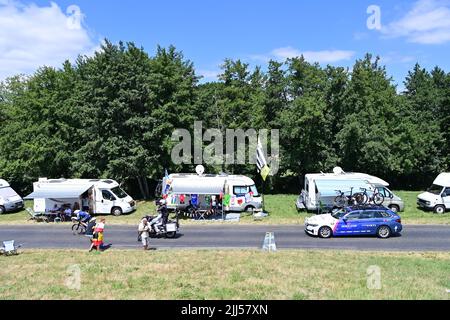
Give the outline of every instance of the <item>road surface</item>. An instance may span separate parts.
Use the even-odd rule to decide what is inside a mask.
[[[277,248],[282,249],[328,249],[374,251],[450,251],[450,226],[405,226],[401,236],[385,240],[370,237],[320,239],[311,237],[305,234],[302,226],[271,226],[204,225],[200,226],[181,226],[180,235],[175,239],[152,239],[151,246],[160,249],[210,249],[219,248],[236,249],[261,248],[266,232],[274,232]],[[38,225],[36,226],[0,226],[0,241],[14,240],[25,248],[42,249],[87,249],[89,245],[88,239],[83,236],[74,236],[70,229],[72,225]],[[105,244],[111,244],[112,249],[140,249],[140,245],[137,241],[137,226],[107,226],[105,233]]]

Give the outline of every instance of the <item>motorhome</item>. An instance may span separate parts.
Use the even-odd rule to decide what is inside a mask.
[[[17,193],[17,192],[13,190],[8,182],[4,180],[0,179],[0,215],[7,212],[19,210],[23,209],[24,205],[24,201]]]
[[[172,174],[165,177],[157,189],[157,196],[161,196],[166,198],[168,208],[173,210],[176,209],[184,210],[194,202],[200,207],[209,206],[209,199],[214,196],[218,201],[229,198],[229,205],[224,204],[223,210],[227,212],[259,211],[262,207],[262,196],[258,191],[254,181],[246,176],[240,175],[232,175],[222,174],[218,175],[212,174]]]
[[[372,192],[376,190],[384,195],[385,199],[383,205],[395,212],[399,212],[404,211],[405,205],[401,198],[394,194],[389,188],[389,183],[377,177],[362,173],[346,173],[339,167],[334,169],[333,173],[323,173],[309,174],[305,175],[305,181],[304,188],[296,204],[298,210],[316,211],[322,208],[328,210],[333,208],[335,198],[338,196],[337,191],[339,190],[348,195],[351,193],[359,193],[362,189],[366,189]]]
[[[55,207],[68,206],[72,208],[79,208],[88,211],[92,214],[112,214],[116,216],[132,212],[136,210],[136,203],[120,186],[116,181],[109,179],[52,179],[42,178],[33,184],[33,193],[24,198],[34,200],[34,211],[39,213],[50,211]]]
[[[441,173],[435,180],[430,188],[426,192],[419,195],[417,199],[417,203],[420,208],[427,210],[433,210],[435,213],[442,214],[446,212],[446,210],[450,210],[450,173]]]

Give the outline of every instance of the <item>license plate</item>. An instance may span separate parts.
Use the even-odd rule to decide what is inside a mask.
[[[166,227],[166,231],[169,232],[176,232],[177,226],[176,228],[176,224],[167,224]]]

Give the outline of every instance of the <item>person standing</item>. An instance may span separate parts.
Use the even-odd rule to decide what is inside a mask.
[[[104,242],[104,231],[105,227],[106,219],[102,218],[100,221],[95,227],[94,231],[93,240],[90,251],[92,251],[94,248],[98,251],[102,251],[103,246]]]
[[[89,211],[90,207],[89,209],[89,197],[87,191],[86,193],[82,195],[82,210],[85,211]]]
[[[138,227],[138,229],[144,250],[149,250],[149,246],[150,230],[151,227],[147,219],[145,218],[143,219],[142,219]]]

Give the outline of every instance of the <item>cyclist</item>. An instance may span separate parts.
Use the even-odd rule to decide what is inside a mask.
[[[81,210],[76,210],[75,213],[77,217],[77,221],[78,219],[86,228],[88,223],[91,219],[91,217],[89,213],[85,211]]]

